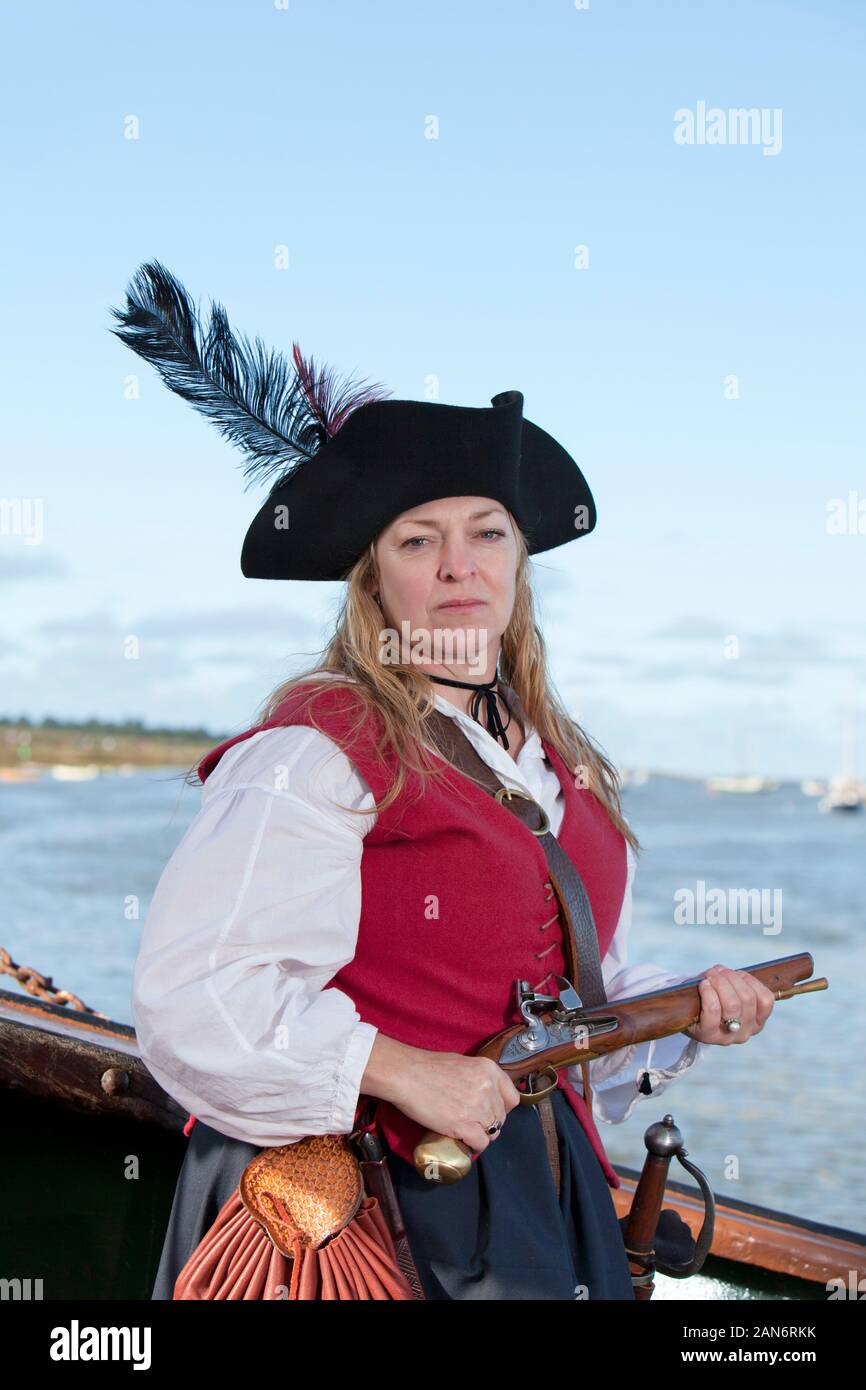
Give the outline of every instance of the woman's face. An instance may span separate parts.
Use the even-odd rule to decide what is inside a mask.
[[[459,496],[426,503],[398,515],[379,536],[375,547],[378,595],[388,624],[399,632],[407,620],[412,631],[465,630],[486,645],[490,658],[488,668],[494,671],[501,638],[509,622],[514,602],[518,544],[507,510],[491,498]]]

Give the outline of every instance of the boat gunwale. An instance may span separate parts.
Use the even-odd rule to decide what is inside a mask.
[[[752,1269],[766,1270],[816,1283],[825,1282],[830,1258],[847,1258],[851,1268],[866,1276],[866,1233],[715,1193],[717,1226],[712,1255]],[[118,1054],[137,1061],[152,1084],[167,1103],[167,1114],[160,1119],[170,1129],[181,1131],[185,1117],[181,1108],[153,1077],[142,1058],[133,1027],[26,995],[22,996],[0,989],[0,1033],[22,1029],[50,1035],[60,1047],[72,1043],[114,1056],[108,1065],[115,1065]],[[695,1187],[671,1177],[666,1183],[665,1206],[673,1207],[687,1223],[698,1226],[703,1218],[703,1204]],[[640,1171],[616,1162],[613,1166],[625,1185],[610,1192],[619,1216],[623,1216],[640,1176]],[[748,1260],[746,1246],[762,1237],[765,1249],[761,1260]],[[64,1095],[48,1096],[38,1093],[40,1101],[68,1101]],[[812,1261],[808,1270],[795,1266],[798,1259]],[[104,1097],[106,1111],[116,1108],[108,1096]],[[720,1233],[723,1237],[721,1249],[716,1245]],[[21,1082],[14,1086],[21,1093]],[[143,1122],[157,1123],[155,1118]]]

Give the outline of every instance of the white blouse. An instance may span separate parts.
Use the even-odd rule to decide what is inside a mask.
[[[315,1133],[349,1133],[377,1027],[362,1021],[347,993],[323,987],[354,957],[360,920],[362,840],[375,823],[374,795],[342,750],[327,736],[305,725],[264,729],[226,751],[202,788],[202,803],[160,877],[144,925],[133,979],[132,1012],[142,1059],[157,1081],[182,1107],[221,1133],[264,1147],[285,1144]],[[623,1048],[589,1064],[595,1117],[613,1124],[625,1120],[645,1093],[638,1088],[647,1072],[654,1098],[704,1054],[706,1046],[680,1034]],[[556,772],[546,759],[538,732],[529,725],[516,760],[479,723],[437,694],[435,707],[457,719],[480,755],[504,781],[530,794],[547,812],[554,835],[561,826],[565,801]],[[601,966],[608,998],[615,999],[689,979],[649,964],[627,965],[635,855],[628,845],[628,877],[618,926]],[[568,1077],[582,1093],[581,1071],[574,1065]],[[366,811],[352,816],[340,806]]]

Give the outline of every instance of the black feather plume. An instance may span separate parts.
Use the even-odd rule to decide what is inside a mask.
[[[186,288],[156,260],[141,267],[127,287],[127,308],[110,310],[122,326],[108,330],[157,369],[166,385],[194,406],[248,457],[242,473],[252,482],[270,481],[272,492],[315,455],[359,406],[391,395],[385,388],[338,378],[332,368],[316,370],[311,360],[305,361],[296,342],[293,346],[293,366],[278,352],[268,351],[257,337],[254,343],[233,333],[223,306],[212,302],[209,326],[204,328]]]

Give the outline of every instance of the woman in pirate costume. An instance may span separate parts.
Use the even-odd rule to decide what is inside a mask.
[[[530,585],[529,557],[580,538],[596,525],[594,498],[573,458],[523,414],[520,392],[501,392],[487,409],[393,400],[318,372],[294,346],[293,365],[235,338],[218,304],[205,332],[183,286],[156,262],[138,272],[114,331],[248,455],[247,474],[272,485],[243,542],[241,571],[252,578],[346,581],[340,617],[320,664],[274,691],[252,726],[211,751],[198,767],[203,803],[160,878],[144,928],[134,978],[133,1011],[142,1057],[158,1081],[192,1116],[153,1298],[171,1299],[176,1278],[257,1152],[316,1134],[348,1134],[374,1116],[426,1299],[632,1299],[631,1279],[609,1188],[619,1186],[594,1121],[620,1122],[643,1096],[657,1096],[713,1043],[741,1042],[764,1027],[774,996],[753,977],[715,964],[701,981],[702,1016],[689,1033],[622,1049],[590,1064],[560,1069],[556,1087],[541,1105],[526,1105],[501,1067],[473,1054],[488,1037],[520,1020],[516,988],[555,997],[570,979],[588,1003],[662,987],[690,977],[627,962],[636,839],[622,816],[614,768],[566,713],[551,687]],[[449,1186],[430,1181],[413,1165],[413,1149],[426,1130],[460,1140],[474,1155],[467,1176]],[[580,940],[561,893],[567,878],[586,905]]]

